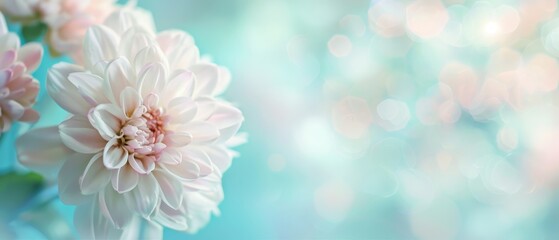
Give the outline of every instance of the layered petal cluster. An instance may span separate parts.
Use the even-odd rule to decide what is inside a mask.
[[[13,122],[17,121],[28,122],[33,122],[38,120],[40,114],[31,108],[36,100],[39,88],[39,84],[37,80],[30,75],[40,64],[43,54],[43,50],[41,45],[34,43],[29,43],[21,46],[18,35],[8,32],[4,17],[0,12],[0,134],[9,130]]]
[[[192,37],[181,31],[166,31],[156,34],[151,19],[146,17],[145,12],[122,8],[108,17],[104,24],[90,27],[84,41],[85,66],[62,63],[57,64],[48,72],[47,89],[50,96],[72,116],[55,128],[40,129],[24,135],[18,143],[19,160],[30,168],[52,172],[52,166],[61,166],[58,176],[60,198],[64,203],[78,205],[75,219],[77,227],[83,237],[90,238],[121,237],[142,217],[152,224],[192,232],[206,224],[212,213],[218,213],[217,206],[222,199],[221,176],[229,167],[234,154],[228,147],[239,141],[235,137],[243,119],[242,113],[235,107],[217,97],[227,86],[230,77],[227,70],[212,63],[201,61]],[[44,149],[28,145],[31,139],[49,134],[50,151],[55,148],[56,153],[45,159]],[[70,156],[60,162],[55,159],[65,154]],[[55,142],[61,143],[56,147],[52,146]]]
[[[81,44],[85,35],[87,28],[93,25],[102,23],[117,7],[115,0],[0,0],[0,9],[4,12],[13,20],[18,21],[24,24],[37,24],[38,21],[44,23],[48,28],[47,36],[46,40],[54,54],[69,54],[79,62],[82,58],[81,51]]]

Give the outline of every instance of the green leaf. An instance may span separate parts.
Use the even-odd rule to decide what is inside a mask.
[[[37,174],[33,173],[20,174],[20,173],[11,172],[6,174],[0,175],[0,220],[8,222],[16,218],[24,206],[40,192],[44,185],[42,177]]]
[[[42,22],[38,22],[30,25],[24,25],[22,28],[22,35],[25,42],[29,42],[38,40],[41,37],[46,33],[48,26]]]

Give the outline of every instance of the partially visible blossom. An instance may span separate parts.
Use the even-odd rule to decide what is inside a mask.
[[[81,51],[81,45],[86,32],[89,26],[102,23],[117,7],[115,0],[0,0],[0,10],[6,13],[12,20],[20,22],[25,25],[30,25],[42,22],[48,27],[46,41],[49,45],[54,55],[65,54],[70,54],[75,61],[80,63],[82,58]]]
[[[30,107],[35,103],[39,88],[38,81],[30,75],[38,66],[41,62],[43,51],[41,45],[34,43],[30,43],[20,46],[20,41],[17,35],[7,31],[7,27],[3,16],[0,12],[0,133],[5,132],[9,130],[13,122],[17,121],[28,122],[33,122],[38,120],[39,114]]]
[[[27,23],[32,22],[39,19],[38,6],[40,0],[0,0],[0,10],[11,20]]]
[[[212,214],[218,214],[218,205],[223,198],[221,175],[228,169],[235,154],[228,148],[243,141],[236,134],[243,120],[242,113],[235,107],[218,97],[227,87],[230,77],[227,70],[210,62],[200,60],[199,52],[191,36],[182,31],[174,30],[156,33],[151,18],[143,10],[126,8],[115,12],[101,25],[95,25],[88,30],[84,42],[84,66],[62,63],[56,64],[49,72],[46,86],[50,96],[72,115],[58,126],[31,131],[18,141],[19,161],[33,169],[45,172],[61,167],[58,176],[59,194],[63,202],[77,206],[75,224],[81,236],[85,238],[127,238],[130,229],[136,228],[139,219],[144,219],[159,232],[162,226],[193,233],[207,223]],[[45,157],[43,144],[50,146],[58,152]],[[49,142],[41,143],[30,139],[49,135]]]

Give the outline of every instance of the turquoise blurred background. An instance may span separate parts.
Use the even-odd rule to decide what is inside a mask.
[[[559,22],[556,17],[557,2],[549,0],[502,0],[486,1],[464,0],[215,0],[211,1],[191,0],[139,0],[138,5],[153,12],[158,30],[179,28],[192,34],[202,54],[230,69],[233,79],[224,97],[242,109],[246,120],[241,131],[248,133],[248,142],[236,149],[240,154],[223,178],[225,199],[220,206],[221,215],[213,218],[207,226],[194,236],[166,229],[165,239],[557,239],[559,168],[559,96],[557,89],[559,78]],[[42,119],[34,127],[52,125],[65,118],[65,113],[54,105],[43,90],[36,108],[42,112]],[[15,155],[12,142],[17,134],[28,129],[29,125],[20,125],[2,138],[0,167],[4,172],[14,167]],[[59,216],[58,226],[48,225],[63,235],[71,230],[72,208],[54,200],[54,211],[39,212],[38,216]],[[69,59],[47,56],[35,74],[44,90],[45,73],[51,64]],[[22,220],[11,224],[23,238],[41,238],[40,234]],[[33,201],[52,198],[57,193],[48,185]],[[19,166],[15,166],[21,172],[27,171]]]

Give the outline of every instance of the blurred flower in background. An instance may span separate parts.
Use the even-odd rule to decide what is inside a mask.
[[[224,199],[220,207],[221,214],[189,239],[263,239],[337,238],[348,239],[557,239],[559,164],[559,96],[557,92],[559,69],[559,17],[556,0],[329,0],[293,0],[139,1],[138,5],[151,11],[159,29],[180,28],[195,36],[201,53],[213,53],[203,57],[230,68],[232,78],[230,89],[223,97],[233,101],[243,111],[246,121],[241,130],[250,134],[250,142],[238,148],[240,156],[223,176]],[[73,211],[55,199],[50,210],[28,211],[10,225],[22,236],[39,236],[34,226],[44,226],[39,219],[54,208],[60,216],[60,233],[68,233]],[[36,110],[47,109],[50,114],[32,127],[45,126],[65,117],[59,109],[51,107],[48,96],[41,95]],[[4,138],[0,151],[13,164],[16,159]],[[184,233],[165,229],[165,238],[185,238]],[[40,67],[34,75],[44,84],[46,68]],[[49,65],[61,59],[49,58],[45,64]]]

